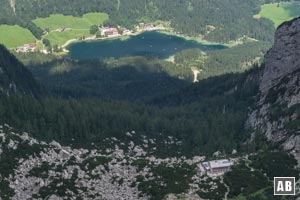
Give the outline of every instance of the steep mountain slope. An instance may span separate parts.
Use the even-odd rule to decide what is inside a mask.
[[[256,109],[250,114],[248,123],[256,132],[264,134],[269,140],[277,144],[286,150],[294,150],[294,152],[300,152],[300,58],[300,19],[298,18],[281,25],[276,32],[275,39],[275,43],[272,49],[266,54],[264,64],[264,69],[261,75],[260,82],[260,98]]]
[[[8,119],[26,130],[32,130],[35,136],[43,137],[49,140],[55,139],[76,141],[79,147],[63,146],[56,142],[49,143],[36,140],[26,133],[16,134],[14,129],[6,125],[0,127],[0,199],[38,199],[42,198],[57,199],[69,199],[75,196],[87,199],[147,199],[160,200],[169,194],[191,193],[205,199],[221,199],[228,195],[229,198],[250,199],[285,199],[273,196],[272,185],[272,176],[294,176],[299,180],[299,171],[295,168],[296,160],[285,152],[255,151],[268,149],[258,145],[253,147],[245,142],[249,135],[244,126],[247,117],[249,127],[257,133],[261,133],[274,143],[279,145],[285,150],[297,153],[300,149],[299,135],[300,125],[300,69],[298,60],[299,18],[282,25],[277,32],[274,46],[266,56],[263,70],[256,68],[244,74],[231,74],[208,79],[165,98],[158,98],[152,102],[153,106],[110,102],[106,103],[100,100],[76,99],[70,100],[48,99],[9,95],[0,95],[0,119],[3,121]],[[30,74],[9,52],[2,47],[0,56],[2,73],[1,82],[4,91],[20,91],[27,94],[35,94],[39,88]],[[204,152],[210,155],[217,150],[224,152],[224,156],[236,156],[241,163],[223,178],[212,179],[206,176],[202,177],[197,173],[195,165],[204,159]],[[157,153],[157,149],[162,149],[164,159]],[[250,152],[256,152],[250,156],[242,156]],[[85,142],[89,143],[86,148],[82,147]],[[166,156],[167,151],[174,153]],[[252,110],[248,118],[250,107]]]
[[[4,46],[0,45],[0,90],[3,92],[14,93],[18,92],[28,94],[37,95],[42,92],[40,87],[33,77],[31,73],[24,67],[22,63],[17,60]]]
[[[106,99],[140,101],[182,89],[189,84],[187,81],[181,80],[176,77],[172,77],[166,73],[163,65],[157,60],[153,60],[142,57],[131,57],[129,58],[124,58],[123,61],[113,61],[109,64],[99,61],[82,61],[78,62],[67,59],[58,60],[40,65],[29,67],[35,78],[43,84],[48,90],[52,94],[56,96],[77,98],[86,97],[96,97]]]
[[[300,18],[296,18],[289,22],[282,24],[278,29],[275,34],[275,42],[271,50],[266,54],[264,62],[265,62],[265,66],[263,75],[261,79],[260,88],[264,94],[268,90],[273,86],[279,83],[279,80],[290,73],[300,68],[300,59],[299,55],[300,49],[300,40],[299,42],[300,34]]]

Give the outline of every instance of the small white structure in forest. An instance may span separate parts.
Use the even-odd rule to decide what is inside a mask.
[[[234,164],[234,162],[230,160],[226,159],[221,159],[223,160],[215,160],[207,162],[203,162],[198,164],[197,167],[200,172],[200,173],[204,174],[213,175],[222,175],[226,172],[230,171],[231,168]]]

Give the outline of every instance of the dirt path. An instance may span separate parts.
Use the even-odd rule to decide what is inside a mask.
[[[192,71],[194,75],[194,81],[192,82],[196,83],[200,80],[198,80],[198,75],[203,71],[195,68],[192,68]]]
[[[224,199],[227,200],[228,200],[228,196],[230,192],[230,190],[229,186],[224,183],[225,188],[226,186],[227,192],[225,194]]]
[[[221,181],[221,183],[223,183],[227,190],[224,196],[224,200],[228,200],[228,196],[230,192],[230,187],[224,182],[224,178],[222,176]]]
[[[10,6],[14,13],[15,16],[16,14],[16,4],[15,0],[9,0]]]

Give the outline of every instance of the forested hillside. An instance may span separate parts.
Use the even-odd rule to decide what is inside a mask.
[[[185,68],[199,69],[198,81],[211,77],[220,75],[228,73],[239,72],[243,72],[253,67],[253,65],[258,64],[261,62],[264,55],[270,47],[270,44],[266,42],[249,42],[244,44],[238,45],[227,49],[210,51],[204,52],[198,49],[190,49],[177,53],[174,57],[175,66],[180,69]]]
[[[10,4],[8,0],[1,0],[0,17],[0,24],[18,24],[31,30],[36,37],[40,38],[43,31],[30,21],[38,17],[46,17],[52,14],[60,14],[80,16],[88,12],[104,12],[108,14],[110,18],[109,23],[131,27],[141,22],[150,22],[156,20],[170,21],[175,30],[178,32],[194,36],[202,35],[206,39],[214,41],[225,42],[236,39],[245,35],[261,40],[271,41],[274,38],[272,34],[274,30],[271,21],[264,19],[254,19],[253,16],[259,12],[261,3],[256,0],[241,1],[237,0],[217,0],[213,1],[207,0],[191,0],[187,1],[175,0],[165,0],[167,1],[153,0],[149,1],[143,0],[94,0],[82,2],[82,0],[76,0],[71,2],[67,0],[56,1],[36,0],[20,0],[15,2],[15,4]],[[208,26],[215,27],[213,31],[208,30]]]
[[[42,92],[40,87],[33,77],[31,73],[24,67],[22,63],[15,59],[15,58],[11,53],[6,50],[4,46],[0,45],[0,89],[1,91],[9,94],[10,93],[17,93],[15,92],[25,93],[29,95],[38,95]]]
[[[135,131],[139,134],[145,135],[151,138],[165,138],[172,136],[182,142],[182,146],[178,150],[165,149],[164,154],[165,156],[170,153],[183,155],[210,154],[217,150],[230,152],[234,149],[241,151],[251,150],[241,145],[249,136],[244,128],[244,123],[247,117],[248,110],[254,101],[251,97],[255,95],[257,91],[255,87],[242,91],[242,88],[232,92],[230,91],[236,87],[239,88],[239,82],[245,80],[238,77],[231,76],[224,79],[229,82],[214,87],[216,88],[212,91],[220,91],[213,94],[209,93],[204,90],[198,90],[202,87],[209,89],[213,83],[189,89],[189,97],[185,100],[180,96],[168,97],[167,105],[162,102],[163,107],[144,105],[135,105],[131,103],[124,103],[91,99],[66,100],[51,98],[43,98],[38,100],[32,97],[26,96],[21,97],[17,96],[7,96],[2,94],[0,104],[1,111],[0,115],[1,123],[8,123],[18,128],[32,133],[35,137],[49,141],[54,139],[66,143],[79,143],[82,145],[92,142],[98,143],[104,145],[102,141],[107,137],[114,137],[122,139],[127,131]],[[225,84],[227,90],[223,93],[224,85]],[[155,104],[162,103],[157,100]],[[169,107],[168,105],[175,105],[175,107]],[[158,151],[163,151],[164,149],[158,149]],[[220,80],[216,79],[211,82]]]
[[[38,99],[28,95],[19,96],[19,94],[7,96],[6,93],[1,93],[0,102],[0,122],[9,124],[26,131],[30,132],[37,138],[48,140],[53,139],[68,143],[79,143],[84,144],[92,141],[101,144],[104,138],[114,136],[118,138],[123,138],[125,133],[133,130],[140,134],[155,138],[172,136],[182,142],[182,146],[175,151],[171,149],[165,149],[164,145],[158,149],[158,153],[164,151],[164,155],[169,153],[173,154],[189,152],[189,155],[200,153],[211,153],[217,150],[230,152],[235,148],[241,151],[250,150],[241,144],[247,137],[247,132],[244,128],[244,122],[247,117],[247,113],[253,102],[257,91],[257,85],[255,80],[244,83],[247,78],[248,74],[236,74],[211,79],[183,89],[186,93],[178,92],[183,95],[169,95],[165,104],[158,101],[150,102],[153,105],[128,103],[91,98],[67,99],[53,98],[45,96]],[[14,62],[19,62],[12,56],[7,58]],[[180,99],[186,95],[186,100]],[[5,50],[2,55],[8,54]],[[75,89],[80,87],[75,84]],[[138,91],[143,92],[142,87]],[[176,105],[171,107],[168,105]]]
[[[269,44],[265,42],[252,42],[240,45],[227,49],[204,52],[198,49],[190,49],[177,53],[174,57],[174,61],[170,62],[153,58],[141,57],[126,57],[118,59],[109,59],[101,61],[75,61],[65,58],[46,62],[41,59],[51,58],[51,56],[43,56],[40,54],[16,54],[19,58],[25,62],[37,80],[44,84],[51,93],[64,98],[93,97],[98,97],[106,99],[127,100],[138,102],[146,102],[156,97],[177,91],[182,89],[193,82],[194,80],[201,81],[207,78],[224,74],[229,73],[243,72],[251,68],[256,64],[260,64],[262,57],[269,47]],[[35,63],[28,63],[28,57],[36,58]],[[196,78],[192,71],[196,70],[200,71]]]
[[[173,65],[169,63],[142,57],[129,57],[118,60],[113,60],[109,62],[93,61],[74,61],[66,59],[55,60],[51,62],[29,66],[29,67],[34,75],[40,83],[44,84],[53,95],[66,98],[93,97],[99,97],[103,99],[128,100],[133,101],[144,101],[151,98],[182,89],[190,83],[186,80],[179,80],[176,76],[172,77],[166,72],[166,67],[171,71],[176,71]],[[188,73],[192,74],[191,70],[187,69]]]

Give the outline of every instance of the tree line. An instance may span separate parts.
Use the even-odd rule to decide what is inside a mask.
[[[16,2],[16,15],[7,0],[1,0],[0,17],[0,24],[18,24],[29,29],[39,40],[43,31],[30,21],[38,17],[46,17],[52,14],[61,14],[77,16],[81,16],[88,12],[104,12],[109,14],[110,18],[106,24],[112,24],[124,26],[130,28],[141,22],[151,22],[155,20],[159,20],[170,21],[172,26],[178,32],[192,36],[197,36],[202,35],[204,39],[221,42],[227,42],[247,35],[260,40],[272,41],[274,29],[271,21],[264,19],[257,20],[252,17],[259,12],[261,3],[255,0],[242,1],[236,0],[217,0],[213,1],[207,0],[191,0],[187,1],[175,0],[168,0],[164,1],[154,0],[93,0],[89,1],[75,0],[71,2],[67,0],[53,1],[37,0],[39,1],[21,0]],[[213,30],[209,30],[208,25],[216,28]]]

